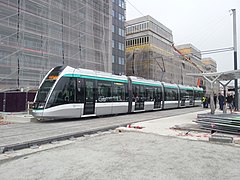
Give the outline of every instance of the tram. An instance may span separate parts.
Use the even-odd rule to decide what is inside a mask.
[[[58,66],[49,71],[42,81],[35,97],[32,115],[37,119],[41,121],[70,118],[76,118],[114,114],[130,113],[142,111],[146,111],[197,106],[201,104],[201,98],[203,94],[203,89],[200,88],[166,83],[133,76],[128,76],[122,75],[120,76],[109,73],[78,68],[78,69],[67,66]]]

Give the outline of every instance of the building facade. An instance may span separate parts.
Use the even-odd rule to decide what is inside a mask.
[[[217,64],[215,60],[209,57],[207,58],[202,58],[201,62],[202,62],[207,73],[208,72],[217,72]]]
[[[126,71],[127,75],[131,75],[143,77],[149,79],[153,79],[157,80],[162,79],[167,76],[165,76],[166,71],[165,70],[166,66],[168,66],[168,62],[172,60],[173,54],[171,44],[173,43],[172,32],[166,27],[160,23],[150,16],[145,16],[135,19],[126,22]],[[168,59],[168,61],[165,60]]]
[[[45,74],[52,68],[59,65],[64,65],[108,72],[112,72],[112,63],[115,68],[117,73],[124,72],[121,64],[121,68],[115,66],[113,62],[113,55],[117,59],[121,59],[121,63],[124,63],[124,45],[121,45],[121,50],[112,49],[113,40],[116,46],[120,43],[124,44],[124,40],[123,36],[124,32],[125,8],[124,0],[73,0],[69,1],[65,0],[6,0],[0,2],[0,90],[15,88],[23,88],[28,89],[37,88]],[[112,32],[113,24],[114,24],[116,31]],[[117,16],[113,16],[113,9]],[[122,34],[118,36],[114,34]]]
[[[112,0],[113,4],[112,13],[112,73],[118,75],[125,74],[125,21],[126,17],[125,13],[126,11],[126,7],[125,0]]]
[[[127,75],[139,76],[144,78],[162,81],[170,83],[182,84],[186,85],[197,86],[197,78],[185,75],[188,73],[198,73],[199,71],[193,64],[187,61],[178,53],[173,49],[173,38],[172,31],[162,24],[150,16],[146,16],[135,19],[126,22],[126,71]]]
[[[191,44],[182,44],[184,45],[179,45],[175,47],[184,55],[201,69],[201,71],[205,73],[217,72],[217,65],[216,61],[209,57],[210,58],[202,58],[201,53],[201,51]],[[200,85],[202,86],[206,93],[206,94],[210,94],[211,93],[210,84],[207,80],[202,78],[198,78],[197,80],[198,82],[201,81]],[[217,81],[214,85],[214,93],[217,94],[218,94],[219,90],[219,86],[220,86],[218,82]],[[197,73],[201,73],[202,72],[197,72]],[[197,79],[193,80],[196,81],[196,80]],[[188,80],[190,80],[189,78]]]

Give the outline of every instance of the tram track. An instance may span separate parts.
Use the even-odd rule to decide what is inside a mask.
[[[25,131],[20,133],[14,133],[13,131],[13,135],[1,136],[1,138],[8,137],[12,137],[22,135],[26,135],[34,133],[40,133],[58,130],[63,128],[63,127],[59,128],[55,126],[59,124],[64,124],[64,130],[75,128],[77,124],[77,126],[84,126],[84,127],[95,124],[97,121],[98,125],[104,124],[102,125],[105,125],[111,123],[114,125],[123,119],[124,121],[120,123],[120,125],[128,123],[132,123],[144,121],[156,120],[156,119],[168,117],[176,115],[180,115],[186,112],[184,111],[179,111],[177,114],[174,112],[173,115],[165,112],[165,111],[170,112],[177,111],[175,110],[177,109],[173,109],[171,110],[167,110],[161,111],[151,112],[136,113],[134,114],[127,114],[116,116],[105,116],[100,118],[98,117],[85,119],[65,120],[56,121],[52,121],[41,123],[30,123],[28,128],[25,124],[18,124],[21,126],[13,127],[15,130],[24,128]],[[124,118],[125,117],[135,118],[140,116],[144,113],[144,115],[151,115],[151,118],[144,118],[136,120],[131,120],[130,122]],[[41,130],[36,130],[35,128],[39,129],[39,126],[44,126],[42,127],[49,126],[49,125],[54,127],[49,129]],[[191,110],[188,112],[195,112],[195,109],[189,108],[186,109]],[[26,130],[31,130],[27,133]],[[161,112],[161,116],[158,115]],[[111,122],[109,122],[109,119],[111,119]],[[120,119],[120,117],[123,117],[123,118]],[[11,130],[9,127],[9,131]],[[113,120],[116,119],[116,121]],[[71,123],[70,125],[68,124]]]
[[[159,119],[167,117],[180,115],[182,114],[200,111],[201,109],[199,106],[194,108],[190,108],[174,109],[161,111],[147,112],[141,113],[127,114],[116,116],[107,116],[100,118],[88,118],[77,120],[65,120],[48,122],[40,123],[31,123],[21,124],[19,127],[15,124],[10,125],[7,129],[1,128],[3,132],[0,136],[0,151],[3,152],[31,147],[33,145],[39,145],[53,142],[54,141],[58,141],[68,139],[72,137],[78,137],[83,136],[87,134],[92,134],[96,133],[100,131],[107,131],[111,129],[114,129],[120,126],[125,126],[132,123]]]

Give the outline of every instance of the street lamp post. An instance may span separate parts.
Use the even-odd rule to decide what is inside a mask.
[[[236,28],[236,9],[232,9],[233,15],[233,34],[234,50],[234,70],[237,70],[237,35],[236,31],[237,33]],[[238,103],[238,79],[235,79],[234,83],[235,85],[235,106],[236,110],[239,110]]]

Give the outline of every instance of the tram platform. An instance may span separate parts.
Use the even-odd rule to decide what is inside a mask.
[[[235,112],[233,113],[227,112],[227,114],[223,114],[223,112],[217,109],[214,116],[210,114],[210,109],[202,110],[202,111],[184,114],[183,115],[173,116],[161,119],[161,121],[157,120],[153,120],[149,121],[133,123],[125,127],[118,128],[119,131],[135,131],[160,135],[177,137],[187,139],[193,140],[210,141],[214,141],[216,142],[240,144],[240,133],[230,133],[227,131],[217,131],[215,128],[213,132],[211,128],[203,128],[201,123],[198,123],[198,117],[208,117],[210,121],[217,117],[222,117],[231,119],[233,118],[240,119],[240,113],[240,112]],[[239,129],[240,127],[240,121],[239,121]]]

